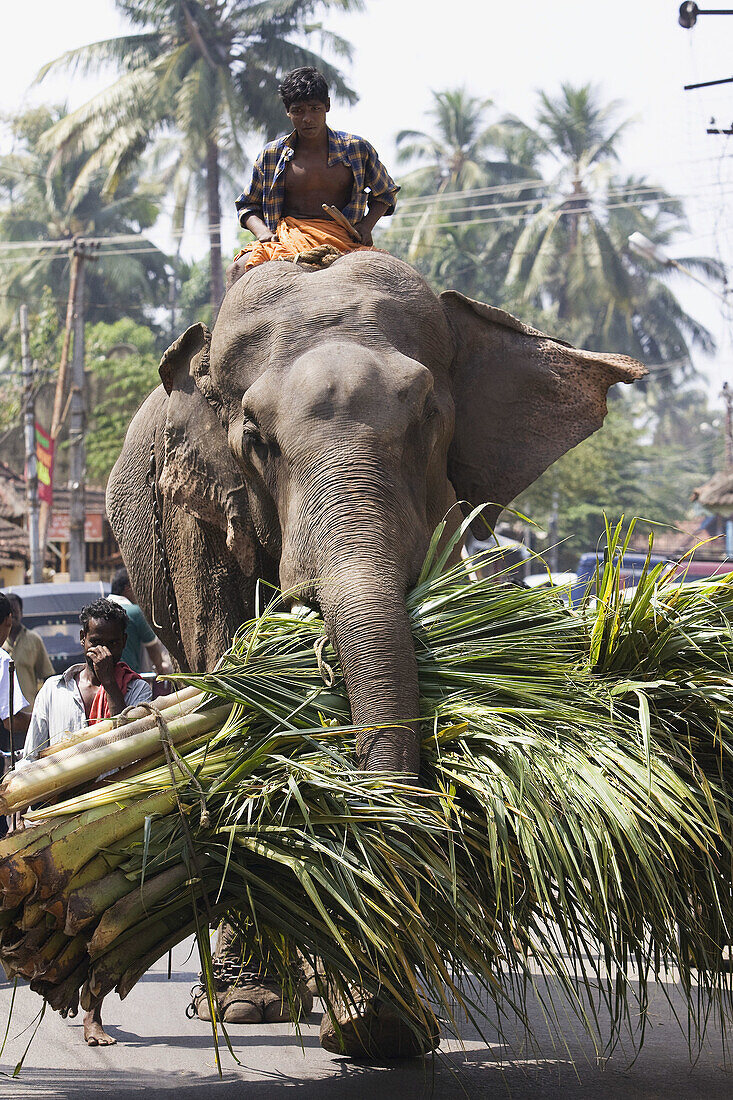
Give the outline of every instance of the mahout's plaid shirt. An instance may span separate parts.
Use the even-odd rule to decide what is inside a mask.
[[[387,215],[394,213],[396,195],[400,188],[390,176],[371,144],[359,136],[329,129],[328,166],[341,162],[352,170],[354,183],[350,200],[342,212],[353,225],[359,222],[366,212],[368,198],[388,204]],[[285,191],[285,168],[295,153],[296,131],[293,132],[266,145],[255,161],[250,186],[235,200],[239,221],[243,227],[247,218],[253,214],[262,218],[273,233],[282,215]]]

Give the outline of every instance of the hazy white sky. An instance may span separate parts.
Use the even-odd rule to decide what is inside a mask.
[[[373,0],[368,0],[362,15],[325,15],[323,24],[347,37],[355,47],[354,63],[346,71],[361,100],[355,108],[334,107],[331,124],[367,135],[394,172],[394,133],[403,128],[423,128],[431,91],[464,85],[473,95],[493,99],[499,112],[512,112],[532,121],[538,88],[555,94],[562,82],[598,84],[604,97],[625,102],[621,115],[636,119],[622,146],[622,170],[641,174],[684,199],[691,229],[672,251],[677,256],[704,254],[721,257],[733,266],[733,217],[728,206],[733,186],[731,138],[705,134],[710,116],[729,129],[733,120],[733,85],[684,93],[684,83],[733,76],[733,16],[701,16],[695,29],[687,32],[677,25],[678,0]],[[5,49],[0,72],[0,104],[4,112],[15,112],[25,99],[64,98],[76,104],[99,86],[66,77],[28,93],[28,87],[42,64],[65,50],[124,30],[112,0],[28,0],[13,8],[13,46]],[[714,331],[720,347],[715,360],[697,359],[715,387],[727,375],[733,382],[733,351],[729,316],[711,294],[679,275],[675,287],[685,306]],[[200,234],[187,240],[190,253],[202,253],[206,241]],[[235,225],[233,204],[229,209],[233,236]]]

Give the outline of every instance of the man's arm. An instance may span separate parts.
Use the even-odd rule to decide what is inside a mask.
[[[50,743],[48,713],[48,691],[42,687],[35,700],[22,754],[24,760],[32,760],[37,758],[39,752]]]
[[[159,675],[163,675],[173,672],[172,666],[168,660],[164,649],[152,628],[145,617],[142,611],[136,604],[127,609],[128,616],[135,625],[140,640],[144,646],[155,668]]]
[[[380,218],[394,213],[397,194],[400,188],[391,177],[380,160],[376,151],[368,142],[364,142],[365,157],[364,164],[364,186],[369,189],[368,209],[366,214],[355,226],[361,237],[364,244],[369,245],[373,244],[372,231]]]
[[[91,661],[96,679],[103,688],[107,697],[110,714],[112,716],[119,714],[125,707],[125,698],[116,681],[115,674],[115,662],[109,649],[105,646],[94,646],[87,649],[86,656]]]
[[[141,678],[135,678],[129,683],[125,697],[125,706],[132,706],[152,699],[152,688],[149,682]]]
[[[156,637],[153,641],[144,643],[147,652],[156,671],[161,677],[169,674],[174,670],[161,643]]]
[[[36,678],[37,684],[42,684],[45,680],[54,675],[54,670],[42,639],[40,635],[36,634],[36,656],[34,664],[34,674]]]
[[[363,245],[373,245],[373,230],[379,219],[386,214],[389,209],[389,204],[383,201],[375,199],[369,199],[367,214],[357,223],[355,227],[361,238]]]
[[[275,235],[268,227],[261,216],[253,213],[246,217],[243,223],[243,227],[249,231],[261,242],[271,241],[275,239]]]
[[[264,220],[262,207],[263,185],[264,176],[262,168],[263,154],[259,155],[253,166],[252,177],[248,190],[242,193],[235,203],[240,224],[249,231],[260,241],[274,240],[274,235]]]

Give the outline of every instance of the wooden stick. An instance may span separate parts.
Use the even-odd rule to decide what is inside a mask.
[[[360,234],[337,207],[333,205],[329,205],[324,203],[321,208],[338,224],[348,233],[352,240],[358,243],[363,243]]]

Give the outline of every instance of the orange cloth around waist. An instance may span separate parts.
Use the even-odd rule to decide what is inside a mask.
[[[243,250],[245,261],[245,270],[271,260],[291,260],[299,254],[321,245],[328,245],[345,254],[358,250],[369,250],[372,246],[362,245],[351,239],[347,231],[332,219],[309,219],[286,216],[279,221],[276,232],[276,240],[264,242],[256,242]]]

